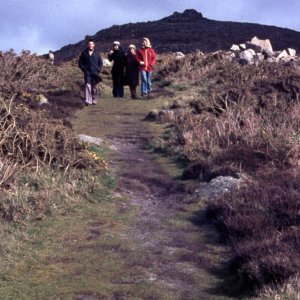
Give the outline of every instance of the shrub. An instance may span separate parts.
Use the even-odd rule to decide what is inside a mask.
[[[208,203],[207,214],[214,224],[220,229],[232,249],[232,257],[230,261],[230,270],[238,276],[240,285],[244,288],[260,289],[267,284],[278,284],[283,283],[292,276],[298,273],[300,265],[299,257],[300,253],[300,240],[299,236],[300,230],[300,176],[291,171],[283,173],[276,172],[262,175],[259,181],[244,187],[237,191],[231,192],[211,203]]]

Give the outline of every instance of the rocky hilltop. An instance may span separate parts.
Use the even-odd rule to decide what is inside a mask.
[[[99,49],[106,52],[110,49],[112,41],[116,40],[120,40],[122,44],[126,46],[131,43],[140,44],[140,39],[145,36],[150,38],[155,48],[158,52],[177,51],[181,51],[185,53],[198,49],[204,52],[209,52],[219,50],[228,50],[232,44],[238,44],[250,39],[254,36],[264,39],[270,39],[275,50],[285,49],[291,47],[300,52],[300,32],[284,28],[248,23],[221,21],[211,20],[206,18],[199,12],[193,9],[188,9],[182,13],[176,12],[169,16],[156,21],[146,22],[132,23],[121,25],[115,25],[107,29],[101,30],[94,35],[85,37],[85,39],[75,44],[67,45],[56,52],[56,61],[63,61],[71,59],[77,56],[85,45],[87,39],[91,37],[95,38]]]

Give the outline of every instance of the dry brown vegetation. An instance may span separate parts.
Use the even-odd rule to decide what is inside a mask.
[[[25,51],[18,55],[11,51],[0,53],[0,188],[1,192],[0,205],[0,217],[7,221],[18,221],[42,218],[47,215],[62,210],[79,195],[83,195],[100,187],[96,174],[100,174],[106,167],[104,160],[79,141],[76,135],[70,127],[67,118],[73,110],[83,107],[83,103],[79,97],[82,78],[74,61],[61,66],[54,66],[44,59]],[[49,103],[42,105],[38,103],[40,95],[44,95],[49,99]]]
[[[270,284],[282,284],[294,276],[299,272],[299,226],[300,218],[299,214],[300,196],[299,162],[300,146],[299,138],[300,120],[300,69],[298,64],[262,64],[258,66],[242,66],[229,60],[227,54],[222,51],[204,56],[199,53],[191,54],[181,61],[169,56],[163,57],[157,77],[161,84],[179,91],[186,90],[169,109],[173,111],[168,121],[170,126],[164,145],[167,149],[185,159],[189,165],[183,174],[187,178],[208,181],[219,175],[239,176],[242,172],[253,178],[242,188],[217,199],[208,201],[207,215],[217,226],[232,250],[232,256],[229,266],[232,273],[237,274],[240,289],[254,291]]]

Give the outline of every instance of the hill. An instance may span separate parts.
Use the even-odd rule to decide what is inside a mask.
[[[270,39],[275,50],[279,50],[290,47],[300,51],[300,32],[284,28],[257,24],[211,20],[206,18],[199,12],[193,9],[189,9],[181,13],[176,12],[172,15],[156,21],[146,22],[132,23],[121,25],[115,25],[107,29],[101,30],[94,35],[85,37],[85,39],[75,44],[67,45],[56,52],[57,61],[62,61],[69,60],[77,56],[85,46],[87,39],[91,37],[95,38],[99,49],[105,52],[110,49],[112,41],[116,40],[120,40],[125,47],[132,43],[139,45],[142,37],[146,36],[150,38],[155,48],[158,52],[177,51],[181,51],[185,53],[191,52],[198,49],[204,52],[209,52],[219,50],[227,50],[234,43],[242,43],[256,36],[262,39]]]

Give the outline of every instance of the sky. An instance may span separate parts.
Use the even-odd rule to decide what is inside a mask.
[[[87,35],[93,35],[98,31],[114,25],[157,20],[172,14],[176,11],[180,12],[192,8],[202,13],[204,17],[216,20],[256,23],[288,28],[300,31],[300,0],[183,0],[179,1],[173,0],[57,0],[2,0],[0,14],[0,50],[5,51],[13,49],[18,53],[22,50],[29,50],[33,53],[43,54],[51,50],[57,50],[66,45],[76,43],[83,39]]]

